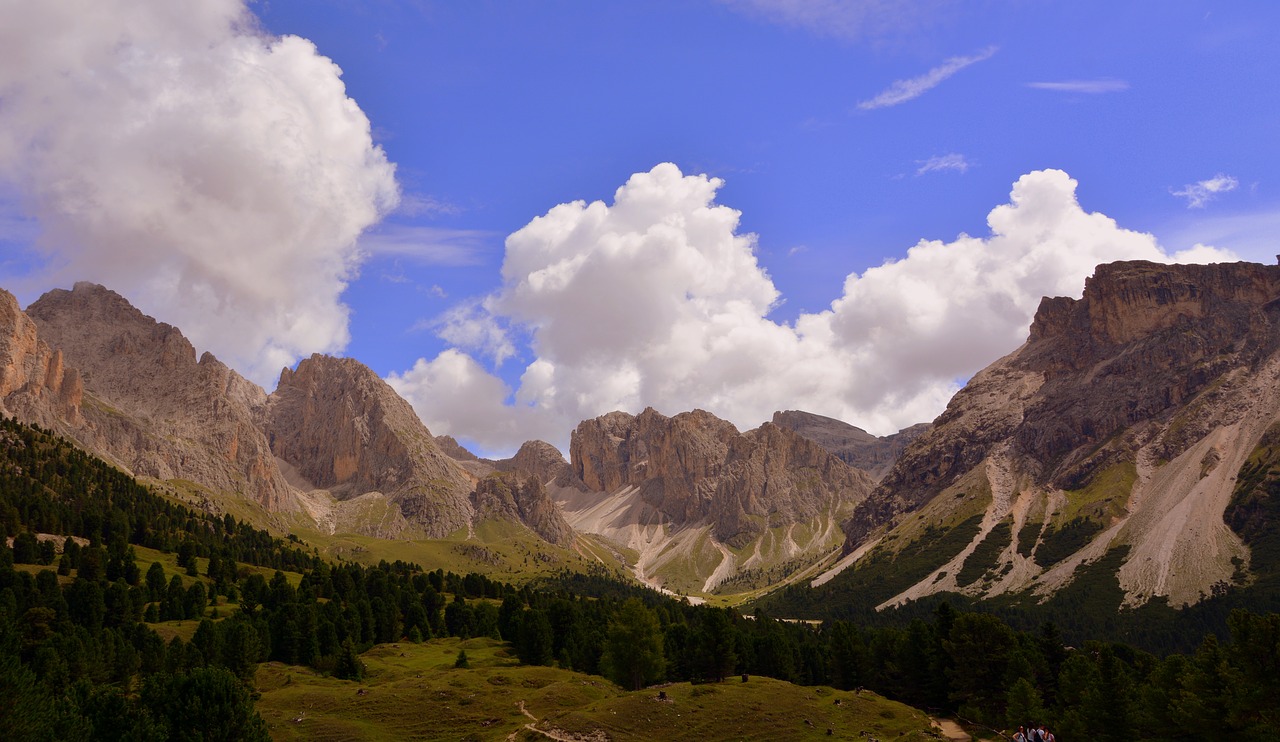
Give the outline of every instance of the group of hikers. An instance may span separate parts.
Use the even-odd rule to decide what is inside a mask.
[[[1018,731],[1012,736],[1013,742],[1056,742],[1056,737],[1052,732],[1048,731],[1044,725],[1033,725],[1028,726],[1019,726]]]

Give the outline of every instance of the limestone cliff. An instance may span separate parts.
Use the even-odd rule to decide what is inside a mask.
[[[7,291],[0,290],[0,413],[16,416],[24,421],[52,429],[77,426],[83,424],[80,408],[83,400],[83,384],[78,370],[66,366],[61,351],[51,348],[39,337],[35,323],[21,311],[15,297]]]
[[[629,486],[637,487],[645,501],[678,525],[707,520],[713,523],[716,537],[727,542],[752,537],[771,525],[798,523],[830,508],[834,503],[858,500],[871,488],[867,475],[848,466],[819,445],[787,429],[768,423],[743,435],[730,423],[699,409],[667,418],[649,407],[637,417],[618,411],[580,424],[571,436],[572,473],[592,490],[610,492]]]
[[[1280,414],[1280,267],[1251,264],[1185,265],[1122,262],[1100,266],[1086,283],[1082,299],[1048,298],[1041,303],[1025,345],[975,376],[925,434],[911,444],[882,482],[845,524],[847,553],[892,526],[898,545],[929,528],[959,521],[965,508],[981,507],[982,522],[970,545],[900,597],[900,601],[945,589],[983,596],[1028,589],[1047,594],[1070,581],[1076,568],[1123,546],[1128,554],[1118,576],[1131,604],[1162,595],[1176,605],[1196,601],[1214,585],[1240,579],[1237,565],[1249,563],[1248,549],[1222,519],[1239,469]],[[991,564],[962,566],[974,553],[986,554]]]
[[[25,311],[42,342],[55,349],[46,375],[46,389],[56,379],[55,367],[79,368],[79,374],[63,369],[61,382],[55,384],[62,402],[61,424],[54,428],[76,440],[89,451],[116,462],[138,475],[164,480],[187,479],[210,488],[251,498],[270,511],[295,510],[298,504],[273,459],[267,441],[255,425],[252,407],[265,400],[265,393],[207,353],[197,360],[194,347],[177,329],[146,316],[119,295],[95,284],[77,283],[73,290],[49,291]],[[34,411],[28,417],[37,421],[40,415]]]
[[[642,554],[636,569],[641,576],[686,589],[709,591],[746,569],[764,570],[807,553],[812,558],[828,547],[828,529],[871,489],[872,480],[808,439],[771,423],[742,434],[730,423],[699,409],[668,418],[648,408],[638,416],[617,411],[580,424],[571,436],[570,454],[573,479],[582,483],[582,494],[560,493],[568,518],[577,529],[598,533]],[[670,582],[674,573],[684,570],[684,585]],[[670,562],[677,553],[684,556],[674,564]]]
[[[523,523],[549,543],[567,547],[573,543],[574,532],[549,494],[543,482],[533,475],[521,480],[520,475],[510,472],[490,474],[478,482],[472,499],[478,519],[496,518]]]
[[[352,359],[315,355],[299,363],[296,370],[284,369],[275,392],[266,401],[259,415],[274,454],[294,467],[300,475],[315,486],[329,491],[341,500],[376,491],[395,503],[408,521],[430,537],[443,537],[468,526],[473,511],[469,496],[473,482],[457,462],[445,455],[407,402],[369,368]]]

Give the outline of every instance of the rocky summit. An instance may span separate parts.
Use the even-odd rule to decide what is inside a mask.
[[[473,485],[466,472],[442,452],[411,406],[369,368],[355,360],[315,355],[300,362],[296,370],[284,369],[275,392],[268,398],[261,415],[273,452],[316,488],[328,491],[341,501],[375,491],[394,503],[407,520],[427,535],[438,538],[467,527],[472,516],[469,495]]]
[[[296,510],[299,505],[274,461],[267,440],[255,424],[253,408],[265,402],[265,392],[207,353],[197,359],[195,349],[178,329],[145,315],[118,294],[95,284],[79,283],[71,290],[51,290],[25,310],[42,343],[57,350],[66,367],[78,369],[78,381],[66,382],[70,372],[65,370],[63,384],[83,385],[84,397],[77,416],[68,404],[77,394],[68,389],[54,429],[75,439],[88,450],[122,466],[136,475],[162,480],[190,480],[208,488],[249,498],[270,511]]]
[[[833,525],[871,489],[871,479],[809,439],[771,423],[742,434],[731,424],[701,409],[668,417],[648,408],[639,415],[615,412],[581,423],[571,437],[570,456],[573,476],[583,487],[560,495],[569,520],[577,529],[595,533],[641,555],[635,563],[638,574],[649,581],[687,591],[708,592],[749,572],[761,576],[785,562],[816,558],[835,545]]]
[[[199,356],[180,330],[145,315],[120,295],[96,284],[79,283],[71,290],[52,290],[22,312],[12,294],[0,291],[0,412],[54,430],[134,475],[161,482],[215,511],[233,505],[237,498],[251,501],[268,513],[289,513],[325,533],[356,533],[385,538],[412,536],[438,537],[470,533],[478,519],[497,518],[520,522],[555,543],[568,543],[567,527],[544,489],[518,481],[509,508],[502,497],[475,497],[476,482],[495,469],[449,439],[436,440],[407,403],[369,369],[355,360],[316,355],[283,372],[277,390],[270,395],[207,353]],[[536,477],[546,469],[546,452],[535,446],[511,467],[513,477]]]
[[[1224,522],[1239,474],[1280,417],[1280,267],[1252,264],[1182,265],[1124,262],[1098,266],[1079,299],[1045,298],[1024,345],[976,375],[954,398],[930,430],[915,441],[845,525],[847,553],[893,554],[924,538],[968,527],[959,552],[937,555],[936,569],[892,599],[891,603],[949,590],[981,597],[1028,590],[1044,596],[1070,583],[1080,568],[1107,558],[1118,559],[1118,580],[1130,605],[1161,597],[1176,606],[1196,602],[1219,586],[1247,582],[1252,554],[1240,535]]]

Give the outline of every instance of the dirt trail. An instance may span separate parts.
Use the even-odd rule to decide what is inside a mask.
[[[943,737],[951,742],[968,742],[972,740],[972,736],[963,730],[961,726],[953,720],[930,717],[931,721],[940,731]]]
[[[571,733],[560,729],[540,729],[535,726],[541,721],[527,709],[524,701],[520,700],[516,704],[522,714],[531,719],[531,723],[526,724],[522,728],[558,742],[607,742],[609,738],[603,730],[584,735]],[[506,738],[508,742],[515,742],[520,730],[513,732]]]

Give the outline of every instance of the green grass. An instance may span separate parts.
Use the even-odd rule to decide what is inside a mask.
[[[429,569],[439,568],[461,574],[472,572],[483,573],[494,579],[522,583],[535,578],[553,575],[566,568],[583,572],[595,564],[619,571],[619,565],[610,552],[591,539],[579,536],[579,551],[552,545],[521,525],[502,521],[488,521],[477,525],[474,538],[468,539],[465,531],[447,539],[386,539],[350,534],[329,535],[306,529],[295,529],[294,533],[308,545],[313,546],[326,558],[338,558],[371,565],[383,560],[413,562]]]
[[[865,691],[860,693],[839,691],[826,687],[803,687],[764,677],[752,677],[745,684],[735,678],[719,684],[676,683],[662,688],[667,700],[659,700],[656,689],[624,694],[548,716],[540,728],[562,730],[571,734],[614,740],[783,740],[868,739],[918,740],[935,739],[928,734],[929,722],[921,712]]]
[[[1124,460],[1100,472],[1082,489],[1066,491],[1067,503],[1062,510],[1054,514],[1054,525],[1060,528],[1078,518],[1090,519],[1104,524],[1121,514],[1137,479],[1136,465]]]
[[[603,678],[549,667],[519,666],[506,645],[490,639],[441,639],[415,645],[407,642],[376,647],[362,655],[367,671],[364,682],[336,680],[303,668],[272,663],[261,666],[257,675],[258,709],[276,740],[507,740],[543,740],[547,737],[524,728],[528,724],[586,734],[603,733],[613,740],[697,739],[825,739],[829,727],[838,738],[867,738],[860,731],[881,739],[923,740],[929,723],[920,712],[869,693],[842,692],[823,687],[802,687],[762,677],[711,685],[673,684],[662,688],[669,700],[659,702],[656,689],[627,693]],[[460,648],[466,649],[470,669],[455,669],[453,664]]]

